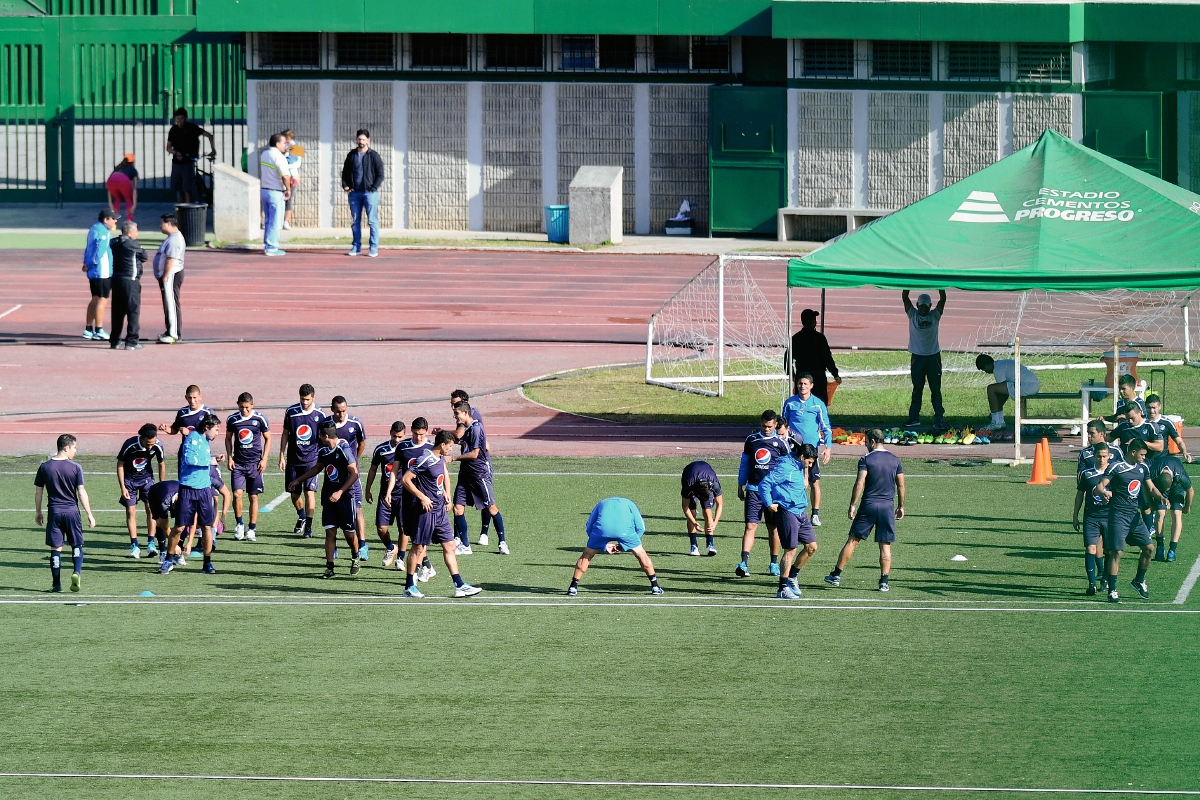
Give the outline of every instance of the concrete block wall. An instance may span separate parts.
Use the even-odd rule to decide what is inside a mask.
[[[943,148],[943,185],[947,186],[960,180],[995,162],[998,158],[998,97],[994,94],[958,93],[945,93],[943,100],[942,136]]]
[[[930,165],[929,130],[929,97],[927,93],[907,92],[871,92],[869,102],[868,200],[871,207],[898,208],[928,195]]]
[[[853,193],[853,108],[852,93],[845,91],[798,91],[796,101],[796,174],[803,177],[797,182],[796,205],[804,207],[848,207],[852,205]]]
[[[538,232],[544,230],[542,178],[542,86],[538,84],[499,83],[482,85],[482,128],[483,160],[482,164],[483,228],[490,231]]]
[[[638,176],[635,166],[634,86],[617,84],[560,84],[557,88],[558,197],[560,203],[567,203],[569,185],[581,165],[624,167],[623,200],[623,227],[625,232],[634,232],[636,220],[636,197]]]
[[[320,225],[320,204],[319,177],[321,172],[320,135],[319,83],[314,81],[257,81],[254,87],[257,102],[249,119],[251,150],[248,156],[249,172],[257,178],[259,154],[267,145],[272,134],[291,128],[296,132],[297,142],[305,147],[305,156],[300,168],[301,183],[293,201],[293,225],[297,227],[316,227]]]
[[[1013,96],[1012,151],[1019,150],[1034,142],[1047,129],[1052,129],[1068,137],[1072,137],[1073,121],[1072,108],[1073,96],[1065,94],[1018,94]]]
[[[409,88],[409,143],[408,194],[410,210],[410,227],[418,229],[468,230],[467,153],[467,84],[412,83]]]
[[[683,198],[690,201],[693,216],[699,232],[706,232],[708,215],[708,87],[693,85],[650,85],[649,89],[649,163],[650,233],[659,234],[664,232],[666,220],[675,215]]]
[[[341,182],[341,175],[346,155],[356,146],[356,131],[364,128],[370,131],[372,149],[378,152],[384,164],[385,179],[380,191],[379,215],[381,228],[393,228],[394,216],[392,183],[395,178],[393,162],[392,87],[388,82],[338,82],[333,84],[333,127],[332,156],[329,164],[334,227],[347,227],[352,223],[349,207]]]

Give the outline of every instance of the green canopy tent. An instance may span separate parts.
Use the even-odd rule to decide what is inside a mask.
[[[1049,129],[1034,144],[934,194],[848,234],[802,258],[788,261],[787,330],[791,330],[791,288],[844,288],[864,286],[899,290],[922,284],[979,291],[1014,291],[1191,290],[1200,289],[1200,196],[1089,149]],[[1017,451],[1019,459],[1020,406],[1018,402]]]

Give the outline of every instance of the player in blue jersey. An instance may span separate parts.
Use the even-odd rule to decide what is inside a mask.
[[[292,533],[309,539],[312,535],[312,524],[315,513],[317,481],[314,477],[291,488],[296,478],[310,471],[317,460],[317,454],[320,448],[317,431],[324,415],[315,405],[315,388],[306,382],[299,387],[299,402],[289,407],[284,411],[278,467],[284,476],[298,517]]]
[[[156,483],[149,489],[147,503],[150,513],[155,521],[155,526],[158,548],[160,571],[162,562],[174,554],[169,552],[169,533],[171,529],[170,519],[177,511],[177,505],[180,483],[175,480],[164,480]]]
[[[852,521],[847,540],[838,556],[835,567],[825,579],[826,584],[839,587],[841,573],[846,567],[858,543],[865,541],[874,529],[874,537],[880,552],[880,577],[877,589],[882,592],[889,591],[892,559],[891,546],[895,539],[895,522],[903,519],[906,490],[902,464],[899,458],[884,448],[885,434],[879,429],[870,429],[866,435],[868,453],[859,459],[857,479],[853,488],[847,517]]]
[[[348,413],[348,405],[344,396],[338,395],[331,400],[330,415],[324,418],[335,422],[339,438],[346,442],[357,461],[361,459],[366,447],[366,435],[364,426],[359,418]],[[369,559],[369,548],[365,535],[365,519],[362,509],[363,496],[361,482],[357,480],[350,491],[355,505],[356,534],[359,559],[364,563]]]
[[[404,471],[413,467],[422,456],[432,448],[432,441],[427,438],[428,430],[428,421],[423,417],[416,417],[411,424],[409,437],[401,440],[396,449],[394,469],[388,474],[386,494],[390,496],[394,519],[399,533],[399,551],[395,565],[398,570],[406,570],[407,554],[411,544],[410,537],[403,527],[403,520],[405,504],[416,502],[404,486],[402,478]],[[417,582],[426,582],[436,575],[436,571],[426,553],[415,574]]]
[[[454,413],[460,404],[470,404],[470,396],[465,390],[456,389],[451,392],[450,399],[451,412],[455,422],[455,436],[460,442],[469,426],[460,423]],[[489,543],[489,530],[492,522],[491,513],[487,508],[480,509],[481,527],[478,544],[486,547]],[[458,555],[471,555],[469,537],[466,539],[459,539],[463,546],[455,548]],[[470,406],[471,419],[483,424],[483,416],[477,407]],[[490,456],[490,452],[485,443],[484,454]]]
[[[1135,438],[1128,441],[1126,448],[1126,461],[1110,465],[1103,479],[1098,483],[1097,490],[1108,500],[1109,516],[1104,541],[1110,602],[1120,602],[1116,586],[1121,557],[1126,544],[1133,544],[1142,549],[1137,572],[1131,584],[1141,597],[1148,599],[1150,594],[1145,579],[1154,551],[1154,545],[1141,515],[1142,491],[1148,492],[1152,501],[1162,502],[1163,498],[1151,479],[1150,469],[1145,463],[1147,444]]]
[[[781,415],[795,435],[799,436],[802,442],[812,444],[817,448],[819,457],[809,471],[808,478],[811,495],[811,524],[815,527],[820,527],[819,509],[821,500],[820,477],[820,465],[829,463],[832,443],[832,429],[827,408],[824,402],[811,393],[814,381],[810,373],[800,373],[796,378],[796,393],[785,402],[782,408]]]
[[[289,491],[294,491],[319,474],[323,474],[322,489],[322,523],[325,533],[325,554],[326,568],[322,578],[333,578],[335,574],[334,566],[338,529],[342,530],[351,553],[350,576],[356,576],[360,571],[360,563],[355,515],[356,509],[352,491],[359,479],[357,460],[351,445],[338,436],[337,425],[332,419],[321,422],[318,433],[321,444],[316,461],[306,472],[295,477],[288,486]]]
[[[169,424],[160,424],[157,429],[161,432],[181,436],[179,454],[182,455],[183,443],[187,436],[193,431],[200,420],[211,414],[215,414],[215,410],[203,403],[203,398],[199,387],[193,384],[188,386],[185,392],[186,405],[178,409],[174,420]]]
[[[157,436],[158,430],[154,424],[146,423],[140,427],[138,434],[126,440],[117,454],[117,479],[121,494],[119,502],[126,509],[126,522],[130,540],[130,558],[141,558],[136,514],[139,502],[144,503],[147,513],[148,557],[158,553],[155,522],[150,508],[148,494],[155,481],[154,461],[157,461],[158,481],[165,480],[165,454]]]
[[[61,592],[61,552],[65,541],[71,548],[73,565],[70,591],[75,592],[81,591],[81,572],[83,560],[83,529],[78,507],[81,503],[87,515],[90,528],[96,528],[96,523],[84,485],[83,467],[73,461],[77,451],[77,439],[69,434],[63,434],[56,439],[57,454],[39,465],[34,481],[35,525],[45,525],[45,544],[51,551],[52,592]],[[43,494],[47,496],[47,516],[43,516],[42,506]]]
[[[1093,597],[1102,587],[1107,573],[1104,569],[1104,542],[1108,519],[1108,501],[1103,492],[1099,490],[1099,485],[1106,475],[1110,464],[1110,454],[1108,446],[1102,441],[1090,445],[1087,449],[1091,451],[1089,465],[1082,468],[1077,474],[1077,489],[1072,518],[1072,526],[1077,531],[1082,530],[1085,549],[1085,570],[1089,584],[1086,594]],[[1080,521],[1081,508],[1083,512],[1082,525]]]
[[[421,563],[429,546],[436,543],[441,545],[445,563],[455,584],[454,598],[468,597],[479,593],[481,589],[464,581],[459,572],[454,546],[456,541],[447,516],[447,459],[455,443],[452,431],[442,430],[436,433],[431,449],[420,456],[413,465],[406,465],[402,478],[404,486],[413,498],[404,508],[404,528],[411,538],[412,546],[407,558],[405,596],[415,598],[424,597],[416,585],[415,573],[417,565]]]
[[[1159,560],[1174,562],[1182,530],[1184,514],[1189,514],[1194,498],[1193,485],[1181,459],[1171,454],[1159,458],[1152,466],[1152,477],[1163,499],[1158,508],[1155,521],[1156,541],[1156,553]],[[1166,517],[1169,512],[1172,517],[1172,532],[1169,547],[1163,555]]]
[[[1109,464],[1124,460],[1124,452],[1117,443],[1106,443],[1108,432],[1107,427],[1103,420],[1093,420],[1087,423],[1087,437],[1088,445],[1080,450],[1077,463],[1077,473],[1087,469],[1096,467],[1098,463],[1095,456],[1097,444],[1106,444]]]
[[[701,526],[700,520],[697,516],[698,509],[702,517],[708,557],[717,555],[715,544],[715,531],[723,512],[723,497],[719,479],[715,471],[707,461],[695,461],[688,464],[684,469],[681,476],[681,487],[682,509],[685,519],[690,540],[690,556],[699,556],[698,536]]]
[[[738,484],[738,498],[744,502],[744,517],[745,523],[740,560],[735,569],[737,577],[749,577],[748,558],[754,545],[757,529],[761,521],[765,523],[768,529],[771,556],[770,575],[779,576],[778,553],[779,546],[774,521],[769,511],[764,509],[758,490],[758,484],[769,472],[776,462],[788,453],[788,444],[777,432],[779,420],[774,410],[765,410],[760,417],[760,430],[749,435],[745,441],[739,467]]]
[[[217,572],[211,561],[213,546],[213,526],[215,515],[210,468],[214,460],[219,464],[225,460],[224,454],[212,456],[210,441],[216,437],[219,420],[215,414],[209,414],[197,420],[184,440],[180,461],[179,496],[177,503],[176,524],[171,533],[168,552],[174,554],[184,531],[198,526],[202,532],[203,570],[207,575]],[[173,556],[163,561],[160,571],[166,575],[180,562]]]
[[[254,409],[254,397],[248,392],[242,392],[237,399],[239,411],[229,416],[226,422],[226,433],[225,444],[233,491],[235,522],[234,539],[255,542],[259,508],[259,496],[264,489],[263,479],[271,448],[271,435],[266,417]],[[249,526],[245,525],[243,495],[249,495]]]
[[[578,594],[579,581],[589,568],[591,560],[600,553],[616,554],[622,552],[632,552],[650,581],[651,595],[663,595],[663,590],[659,585],[653,563],[642,544],[642,539],[645,533],[645,523],[637,506],[629,498],[611,497],[600,501],[593,509],[585,526],[587,542],[583,551],[575,566],[572,579],[567,594],[572,597]]]
[[[374,501],[373,489],[376,474],[379,473],[380,487],[379,502],[376,508],[375,521],[378,537],[385,547],[385,552],[382,562],[384,569],[392,566],[395,562],[400,550],[391,538],[389,528],[400,520],[400,509],[398,505],[393,507],[391,493],[388,488],[394,471],[397,448],[403,440],[406,427],[402,421],[395,421],[391,424],[389,439],[376,446],[373,451],[365,488],[365,502],[371,505]]]
[[[1145,399],[1147,410],[1146,420],[1156,431],[1165,443],[1163,454],[1167,455],[1171,454],[1170,448],[1172,443],[1177,449],[1183,462],[1192,463],[1192,457],[1187,448],[1186,443],[1174,423],[1162,415],[1163,405],[1160,396],[1156,394],[1149,394]]]
[[[455,421],[464,431],[458,439],[460,446],[460,455],[451,458],[461,464],[453,496],[454,508],[454,526],[460,541],[456,548],[457,554],[470,554],[469,530],[465,515],[466,506],[471,505],[490,515],[498,536],[498,553],[506,555],[510,553],[503,519],[495,502],[491,466],[487,448],[486,434],[482,422],[473,418],[470,403],[462,402],[455,409]],[[489,538],[482,532],[479,544],[486,547]]]
[[[798,574],[818,548],[816,535],[806,514],[808,503],[806,490],[808,468],[817,460],[816,446],[792,440],[789,454],[778,460],[772,470],[758,485],[763,503],[775,513],[782,552],[780,578],[776,598],[787,600],[798,600],[802,593],[798,583]]]

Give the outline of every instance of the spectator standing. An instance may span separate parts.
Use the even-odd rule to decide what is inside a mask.
[[[289,166],[284,152],[286,148],[286,140],[283,134],[277,133],[270,136],[269,145],[260,153],[260,194],[264,217],[264,254],[268,256],[281,256],[286,254],[279,246],[280,231],[284,220],[285,204],[291,193],[291,175]]]
[[[166,328],[165,332],[158,337],[158,342],[164,344],[174,344],[181,340],[181,317],[180,296],[184,275],[186,245],[183,235],[179,230],[176,217],[172,214],[162,215],[160,229],[166,237],[160,246],[153,263],[155,276],[158,280],[162,297]]]
[[[941,390],[942,364],[939,340],[939,326],[946,302],[946,291],[939,290],[939,301],[935,309],[928,294],[920,294],[915,308],[910,299],[910,292],[906,289],[902,294],[903,305],[909,321],[909,336],[910,370],[913,389],[906,428],[918,428],[925,382],[929,384],[931,402],[934,410],[934,430],[946,430],[947,426],[944,420],[944,409]]]
[[[172,157],[171,187],[176,193],[177,202],[190,203],[195,189],[195,164],[200,155],[200,140],[202,136],[208,139],[210,149],[209,158],[216,156],[215,141],[213,135],[194,123],[189,122],[186,110],[180,107],[174,111],[174,123],[168,134],[166,150]]]
[[[113,279],[112,332],[109,339],[110,349],[127,350],[143,350],[140,340],[140,323],[141,279],[147,255],[138,240],[138,226],[132,219],[126,219],[121,225],[121,235],[111,243],[113,258]],[[127,325],[127,331],[124,341],[120,341],[122,330]]]
[[[126,220],[133,220],[137,205],[137,185],[139,174],[135,166],[136,157],[134,153],[130,152],[124,154],[122,161],[116,165],[106,181],[106,189],[108,193],[110,210],[118,212],[123,202],[125,215]]]
[[[296,143],[296,137],[293,130],[289,129],[282,132],[286,142],[285,155],[291,175],[291,193],[285,200],[285,211],[282,229],[290,231],[296,193],[299,185],[299,168],[302,162],[304,154],[304,148]]]
[[[804,309],[800,316],[802,328],[791,337],[791,353],[793,360],[792,376],[797,376],[803,373],[808,373],[815,377],[812,394],[829,406],[826,373],[827,371],[839,385],[841,381],[826,336],[815,328],[819,312],[813,309]]]
[[[112,259],[110,244],[112,233],[115,229],[117,216],[114,211],[106,209],[100,212],[97,222],[93,224],[89,230],[86,242],[82,268],[88,279],[91,298],[86,312],[85,329],[82,335],[84,339],[107,339],[109,334],[102,328],[107,300],[111,293]]]
[[[348,195],[351,218],[352,246],[347,255],[356,257],[361,251],[361,217],[365,206],[370,232],[368,257],[377,257],[379,241],[379,221],[378,217],[379,191],[384,179],[384,168],[382,159],[378,153],[370,148],[370,132],[361,128],[356,135],[357,147],[348,154],[344,163],[341,177],[343,189]]]

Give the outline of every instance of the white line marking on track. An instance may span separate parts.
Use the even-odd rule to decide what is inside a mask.
[[[816,790],[955,792],[1000,793],[1130,795],[1199,796],[1200,790],[1108,789],[1025,787],[999,787],[845,784],[658,781],[630,781],[574,779],[518,779],[310,776],[198,775],[180,774],[0,772],[0,778],[44,778],[59,779],[160,780],[335,783],[488,785],[596,787],[645,788]]]
[[[0,314],[0,318],[3,318],[16,311],[22,308],[22,304],[18,304]]]
[[[260,508],[261,512],[267,513],[271,512],[283,502],[286,500],[290,499],[290,495],[287,491],[277,496],[264,506]]]
[[[1186,602],[1190,593],[1200,578],[1200,556],[1198,556],[1190,571],[1186,577],[1177,594],[1174,600],[1174,604],[1182,605]]]

